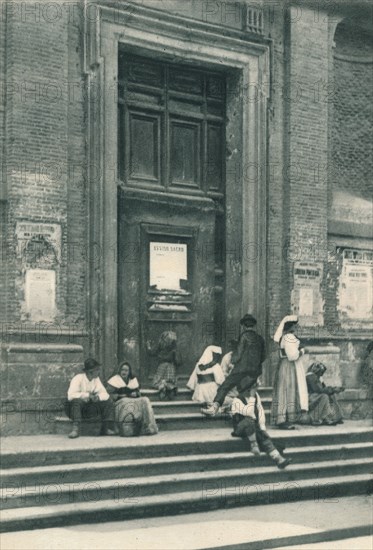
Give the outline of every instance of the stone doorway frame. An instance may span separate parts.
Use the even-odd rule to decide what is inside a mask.
[[[257,317],[260,331],[265,334],[267,316],[266,297],[266,212],[267,182],[267,102],[269,94],[269,66],[270,52],[269,41],[246,33],[128,3],[123,5],[123,10],[106,6],[97,6],[95,21],[86,21],[84,58],[87,87],[88,148],[87,173],[89,204],[89,255],[88,270],[89,292],[87,314],[90,335],[89,350],[103,365],[107,376],[117,364],[118,335],[117,314],[117,240],[118,236],[117,213],[117,107],[118,53],[119,43],[135,49],[140,53],[149,52],[160,57],[171,56],[175,59],[215,69],[219,68],[236,75],[230,106],[227,99],[227,134],[233,139],[226,163],[226,182],[239,191],[239,210],[234,213],[240,229],[227,236],[227,254],[232,250],[236,251],[233,257],[225,260],[233,262],[232,272],[236,273],[235,280],[225,281],[228,288],[235,288],[236,302],[226,305],[227,316],[226,324],[236,324],[241,314],[251,310]],[[234,147],[234,139],[238,140],[241,151]],[[228,119],[236,117],[234,124]]]

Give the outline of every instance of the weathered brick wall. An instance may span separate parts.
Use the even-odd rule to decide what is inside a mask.
[[[8,189],[7,202],[2,205],[2,227],[6,236],[0,272],[2,357],[1,383],[3,404],[6,410],[13,407],[13,402],[26,411],[33,411],[46,398],[56,399],[64,396],[68,379],[81,368],[86,337],[86,289],[87,211],[85,173],[86,167],[85,144],[85,103],[82,44],[83,39],[81,9],[73,15],[59,4],[27,3],[11,3],[8,9],[5,64],[6,68],[5,95],[7,104],[5,160]],[[29,320],[24,308],[25,296],[24,292],[25,272],[30,266],[56,269],[56,315],[46,323]],[[18,222],[32,222],[60,224],[61,229],[61,261],[50,265],[43,257],[31,262],[23,250],[17,248],[16,230]],[[13,429],[11,419],[17,417],[19,410],[8,410],[8,424],[3,427],[6,433]],[[25,425],[21,428],[26,432],[37,428]],[[38,429],[50,431],[51,425]],[[17,344],[17,354],[11,350]],[[6,266],[6,278],[2,276]]]
[[[343,247],[366,250],[372,249],[373,241],[369,239],[369,232],[372,239],[373,209],[373,187],[372,183],[373,153],[371,134],[373,119],[373,65],[372,60],[373,50],[372,35],[357,25],[356,21],[346,18],[337,27],[334,38],[335,42],[333,64],[333,86],[330,91],[333,115],[330,120],[331,132],[330,146],[332,163],[329,177],[332,194],[330,202],[329,218],[330,222],[338,222],[329,238],[329,250],[328,283],[326,301],[326,322],[331,332],[347,339],[352,335],[358,336],[363,331],[369,339],[369,326],[368,319],[350,323],[350,328],[341,325],[341,316],[338,312],[340,278],[342,270],[342,253]],[[353,377],[356,383],[358,367],[356,363],[361,351],[358,347],[351,367],[354,373]],[[351,349],[350,350],[343,361],[350,361]],[[348,345],[354,347],[352,340]]]
[[[86,141],[87,115],[87,100],[86,83],[83,64],[84,54],[84,31],[82,11],[69,18],[68,25],[68,79],[69,89],[67,122],[68,126],[68,161],[69,171],[67,195],[68,206],[67,211],[67,281],[68,285],[66,317],[73,326],[83,327],[86,319],[86,308],[88,261],[87,245],[88,239],[87,170]]]
[[[289,218],[288,229],[288,236],[294,252],[293,258],[307,260],[317,255],[321,260],[325,260],[327,221],[327,186],[325,178],[319,176],[319,171],[325,170],[327,164],[328,128],[328,111],[327,102],[315,97],[315,82],[317,78],[328,81],[329,40],[328,21],[326,16],[316,21],[312,10],[304,8],[300,12],[293,7],[290,11],[290,17],[288,38],[290,42],[289,48],[287,84],[292,98],[289,108],[289,148],[288,153],[289,163],[288,178],[285,183],[288,192],[287,201]]]
[[[63,245],[66,243],[67,173],[67,105],[62,83],[67,81],[68,56],[67,51],[66,19],[62,16],[51,23],[36,12],[38,4],[29,4],[29,11],[22,14],[18,11],[20,4],[14,4],[9,12],[7,42],[7,155],[9,222],[8,233],[11,248],[15,246],[15,222],[20,221],[52,222],[61,224]],[[22,317],[24,270],[24,258],[16,253],[12,262],[8,261],[9,270],[8,305],[8,321],[19,321]],[[62,318],[65,313],[66,291],[66,272],[64,256],[66,246],[62,246],[62,263],[57,272],[57,301],[58,317]]]
[[[277,348],[272,339],[279,322],[288,311],[287,294],[283,291],[286,274],[288,250],[285,244],[285,226],[287,206],[284,197],[284,183],[288,170],[288,163],[285,157],[284,125],[290,101],[285,84],[285,63],[287,53],[284,34],[286,14],[285,10],[278,6],[267,12],[268,32],[273,41],[272,48],[271,82],[268,115],[268,137],[267,141],[268,153],[268,217],[267,234],[268,238],[267,263],[267,346],[271,373],[275,372],[278,360]],[[268,383],[272,383],[269,378]]]
[[[4,9],[0,9],[0,298],[1,302],[0,313],[0,323],[5,322],[5,284],[6,268],[5,245],[6,213],[7,212],[5,199],[6,199],[5,159],[4,156],[5,134],[5,90],[6,34],[6,13]]]
[[[61,224],[61,259],[57,269],[57,315],[53,322],[56,328],[74,326],[78,323],[84,328],[86,309],[87,211],[86,198],[86,153],[85,146],[86,123],[85,119],[86,101],[85,84],[82,66],[83,58],[83,19],[81,10],[70,12],[58,6],[45,11],[40,3],[30,3],[26,10],[25,3],[12,4],[8,17],[6,98],[8,103],[7,110],[7,129],[6,168],[8,179],[8,241],[6,250],[8,270],[8,283],[6,300],[9,313],[7,321],[15,323],[27,320],[22,310],[24,274],[26,262],[25,253],[16,253],[15,226],[20,221],[51,223]]]
[[[338,25],[335,35],[334,61],[333,66],[334,74],[332,137],[331,147],[333,164],[332,183],[334,191],[342,191],[354,196],[372,201],[373,187],[372,183],[373,163],[372,129],[373,121],[373,36],[362,29],[349,24],[348,20]],[[346,219],[346,212],[338,211],[333,213],[340,219]],[[356,221],[364,224],[364,216],[360,215]],[[350,204],[350,208],[355,208]]]

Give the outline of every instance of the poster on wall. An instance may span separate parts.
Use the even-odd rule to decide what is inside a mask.
[[[162,242],[150,242],[150,278],[149,285],[155,287],[159,290],[182,290],[181,285],[181,281],[187,280],[187,244],[170,243]]]
[[[324,322],[323,315],[323,302],[321,292],[321,285],[323,273],[323,264],[320,262],[295,262],[294,267],[294,284],[291,297],[292,299],[292,310],[294,314],[298,315],[300,321],[303,326],[323,326]]]
[[[56,300],[56,273],[54,270],[38,269],[29,269],[26,271],[25,282],[25,304],[26,312],[31,321],[50,321],[54,319],[56,308],[55,302]]]
[[[339,313],[341,320],[344,325],[349,325],[355,322],[373,324],[373,265],[372,252],[344,250],[342,269],[339,279],[339,290],[338,294],[339,300]]]

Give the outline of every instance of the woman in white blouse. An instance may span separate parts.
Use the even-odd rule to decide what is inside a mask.
[[[302,362],[302,357],[304,353],[304,349],[300,349],[300,341],[295,334],[295,329],[299,319],[294,315],[288,315],[282,320],[274,336],[274,341],[279,344],[280,359],[275,378],[272,403],[271,418],[272,423],[281,429],[295,429],[291,424],[297,422],[302,423],[306,421],[306,414],[308,410],[308,396],[306,380],[304,368]]]
[[[150,401],[146,396],[142,397],[140,393],[140,386],[137,378],[133,375],[131,366],[126,360],[119,365],[118,373],[110,378],[107,383],[107,388],[112,400],[115,402],[115,419],[120,435],[124,437],[142,435],[151,435],[156,434],[158,430]]]

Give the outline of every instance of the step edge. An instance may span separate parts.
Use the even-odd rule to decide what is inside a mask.
[[[246,453],[250,453],[246,448],[241,451],[236,451],[232,453],[225,452],[200,454],[180,456],[176,455],[155,457],[150,460],[146,458],[143,459],[139,458],[119,460],[110,460],[99,462],[79,462],[41,466],[22,467],[9,469],[6,468],[0,469],[0,478],[7,475],[23,475],[35,473],[51,472],[61,470],[65,472],[67,470],[74,471],[78,471],[82,469],[92,469],[92,467],[99,469],[113,467],[122,467],[148,465],[156,465],[167,462],[185,462],[197,460],[209,461],[213,460],[239,458],[244,457]],[[286,455],[295,454],[326,452],[336,452],[344,450],[373,450],[373,444],[370,442],[357,442],[359,443],[338,444],[326,446],[318,446],[286,447]],[[247,454],[247,459],[254,458],[252,454]]]
[[[33,514],[34,519],[53,517],[65,511],[69,513],[64,515],[92,510],[93,511],[105,507],[105,510],[112,509],[117,509],[113,503],[113,499],[105,499],[95,502],[83,502],[69,503],[38,507],[38,506],[19,508],[11,508],[2,510],[2,525],[11,519],[8,516],[17,515],[17,520],[21,522],[20,515],[31,510],[39,511],[39,515]],[[170,503],[170,496],[177,497],[175,504],[185,499],[185,495],[189,495],[189,502],[195,502],[195,495],[200,502],[201,490],[196,491],[184,491],[172,493],[168,493],[164,495],[149,495],[142,497],[142,502],[136,506],[137,503],[121,503],[124,509],[133,508],[137,507],[142,509],[146,506],[160,501]],[[347,485],[359,482],[371,481],[371,474],[363,473],[365,474],[357,474],[346,476],[334,476],[330,478],[320,478],[319,486],[324,485],[329,486],[334,483],[342,482],[342,485]],[[297,480],[299,486],[305,488],[314,488],[314,479],[309,479],[305,480]],[[272,492],[278,492],[283,491],[283,488],[274,487]],[[41,515],[41,510],[49,512],[45,515]],[[215,495],[208,497],[214,499]],[[251,491],[249,486],[247,492]],[[144,500],[149,502],[144,504]],[[24,519],[30,519],[30,516]]]
[[[74,490],[81,491],[83,490],[88,491],[96,489],[97,487],[86,488],[86,484],[101,483],[100,489],[110,490],[113,487],[124,487],[128,486],[129,481],[135,486],[162,485],[172,483],[186,482],[198,479],[203,482],[204,481],[219,479],[223,478],[228,481],[232,478],[244,476],[249,479],[250,477],[260,476],[270,473],[282,475],[282,472],[278,470],[273,470],[275,464],[269,464],[265,466],[251,468],[249,473],[247,468],[238,468],[233,471],[225,470],[210,470],[207,472],[186,472],[145,477],[137,477],[128,479],[124,478],[115,478],[84,482],[78,482],[74,483]],[[371,458],[365,458],[361,459],[333,461],[335,462],[326,461],[317,463],[317,471],[323,471],[335,468],[341,468],[346,469],[352,467],[365,466],[372,463]],[[299,474],[306,473],[315,469],[314,465],[294,464],[286,472],[294,474]],[[59,486],[59,494],[69,494],[71,489],[70,487]],[[9,501],[16,500],[23,497],[16,495],[9,495]],[[0,494],[8,489],[6,487],[2,487]],[[30,493],[27,498],[33,498],[34,494]],[[69,484],[65,479],[61,485]]]

